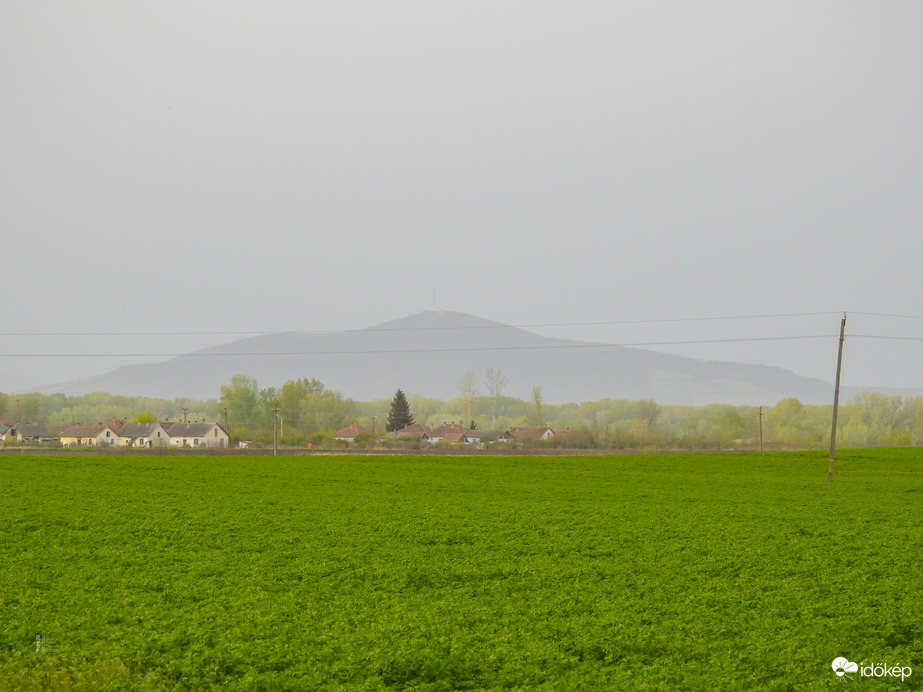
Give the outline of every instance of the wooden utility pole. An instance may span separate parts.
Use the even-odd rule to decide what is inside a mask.
[[[841,320],[837,362],[831,433],[827,480],[828,484],[833,482],[833,475],[835,451],[839,395],[843,348],[845,337],[846,313]]]
[[[275,424],[275,420],[280,409],[278,408],[273,408],[272,410],[274,414],[273,429],[273,455],[276,456],[278,452],[278,432],[277,428]]]
[[[759,418],[759,451],[762,452],[763,450],[763,407],[760,405],[758,414]]]

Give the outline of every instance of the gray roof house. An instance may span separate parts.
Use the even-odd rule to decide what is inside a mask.
[[[30,442],[49,443],[57,440],[43,425],[21,424],[16,424],[7,431],[5,439],[15,438],[19,442]]]
[[[228,447],[229,441],[229,435],[220,424],[213,422],[184,423],[176,422],[162,424],[168,433],[170,438],[169,442],[171,446],[190,447],[205,447],[209,448]]]
[[[119,445],[124,446],[148,448],[157,447],[167,447],[170,443],[170,436],[162,423],[125,423],[119,431]]]

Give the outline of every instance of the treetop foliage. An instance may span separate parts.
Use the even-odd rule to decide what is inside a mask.
[[[446,401],[398,392],[392,398],[366,402],[350,400],[314,378],[293,379],[276,388],[261,388],[255,378],[237,374],[220,387],[220,399],[207,401],[182,399],[166,400],[95,393],[76,396],[62,394],[0,393],[0,424],[27,423],[45,425],[55,436],[72,423],[95,424],[118,420],[137,422],[203,420],[225,423],[233,440],[272,441],[274,428],[286,445],[300,445],[332,439],[332,433],[356,421],[371,431],[398,430],[416,421],[435,427],[447,422],[470,422],[469,427],[491,431],[535,426],[536,400],[526,401],[488,389],[483,396],[465,388],[458,398]],[[721,404],[690,406],[660,404],[650,400],[610,399],[589,402],[541,405],[541,417],[556,433],[556,445],[609,448],[758,449],[761,435],[766,449],[789,447],[825,449],[829,444],[832,405],[808,405],[792,397],[764,407]],[[904,396],[865,391],[840,406],[837,440],[839,447],[923,444],[923,396]]]

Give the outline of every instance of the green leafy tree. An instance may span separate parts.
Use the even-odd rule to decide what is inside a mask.
[[[21,423],[40,424],[46,422],[41,415],[41,408],[42,396],[35,393],[28,393],[17,397],[17,408]]]
[[[387,431],[391,432],[399,430],[414,423],[410,407],[405,395],[401,389],[398,389],[392,400],[386,427]]]
[[[905,424],[910,435],[912,444],[919,444],[923,434],[923,396],[915,396],[906,398],[904,408]]]
[[[325,385],[316,379],[301,378],[296,380],[290,380],[283,384],[278,393],[280,413],[289,424],[298,427],[316,427],[316,418],[315,414],[317,399],[324,394]]]
[[[279,406],[279,401],[275,387],[264,388],[258,391],[258,398],[261,423],[264,428],[272,429],[274,425],[277,425],[277,417]]]
[[[631,423],[629,427],[629,432],[639,444],[651,442],[657,431],[657,423],[662,413],[661,407],[653,400],[649,399],[636,401]]]
[[[313,413],[316,429],[323,431],[334,431],[345,426],[349,417],[352,406],[351,400],[343,397],[340,392],[332,391],[326,391],[318,395],[314,395],[315,399],[311,403],[313,407]]]
[[[228,409],[228,419],[230,425],[249,429],[254,427],[258,422],[259,412],[258,383],[256,379],[242,374],[233,375],[229,384],[221,385],[220,392],[219,406]]]
[[[775,441],[793,444],[819,443],[829,432],[826,421],[822,424],[812,418],[812,410],[818,407],[808,408],[796,398],[790,397],[780,400],[769,412],[766,419],[769,425],[769,433]]]
[[[641,421],[645,424],[646,429],[652,428],[660,417],[662,413],[661,407],[653,400],[649,399],[645,399],[637,402],[634,413],[634,420]]]

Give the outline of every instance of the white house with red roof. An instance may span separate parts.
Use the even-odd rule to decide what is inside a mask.
[[[353,423],[348,426],[334,433],[333,438],[339,441],[354,442],[356,437],[359,435],[367,432],[365,427],[357,423]]]

